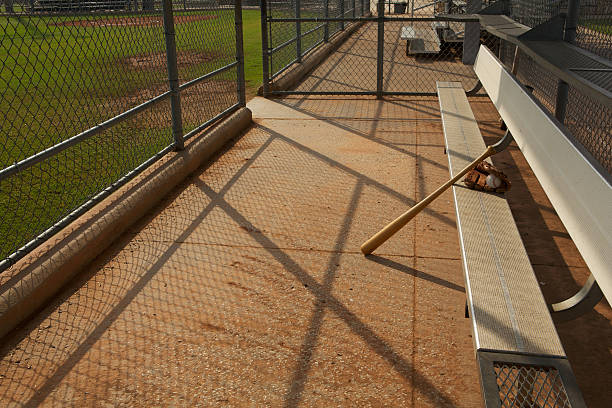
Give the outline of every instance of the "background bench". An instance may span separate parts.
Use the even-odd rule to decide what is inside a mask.
[[[453,189],[466,285],[467,309],[472,320],[476,353],[479,365],[484,399],[487,406],[585,406],[568,362],[509,208],[504,196],[471,190],[461,185],[454,185]],[[475,66],[475,71],[528,161],[598,282],[600,277],[608,297],[612,248],[610,210],[612,192],[609,181],[569,139],[561,125],[549,116],[517,81],[485,47],[481,47]],[[456,174],[486,149],[462,86],[458,83],[438,82],[438,92],[451,176]],[[597,189],[596,197],[585,192]]]

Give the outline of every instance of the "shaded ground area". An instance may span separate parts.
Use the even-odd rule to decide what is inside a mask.
[[[208,167],[200,169],[82,273],[53,303],[7,340],[0,352],[0,399],[3,404],[83,405],[107,403],[128,406],[175,405],[250,406],[481,406],[481,399],[468,319],[463,318],[465,297],[451,192],[446,193],[379,250],[376,257],[363,258],[358,246],[382,225],[431,192],[449,176],[436,97],[387,100],[290,98],[274,102],[257,98],[250,103],[257,123]],[[510,176],[514,185],[508,197],[547,299],[555,301],[577,288],[588,272],[516,147],[494,159]],[[610,369],[611,308],[602,303],[592,313],[573,323],[559,324],[559,331],[589,406],[605,406]],[[489,101],[477,97],[471,104],[485,137],[498,136],[497,117]]]
[[[385,22],[384,47],[383,90],[393,92],[436,93],[435,81],[461,81],[467,91],[472,89],[478,80],[470,66],[464,65],[461,61],[461,47],[454,48],[450,47],[445,48],[437,55],[406,55],[406,40],[400,40],[400,31],[403,26],[413,27],[424,36],[424,40],[434,43],[436,35],[431,22]],[[377,52],[377,23],[366,23],[307,77],[295,90],[302,91],[376,92]],[[453,27],[458,31],[462,29],[461,25]]]
[[[358,252],[359,244],[387,220],[432,188],[447,170],[430,155],[442,155],[440,134],[434,142],[427,126],[417,127],[418,116],[429,122],[418,101],[383,104],[374,100],[356,101],[365,113],[355,122],[377,136],[371,137],[321,121],[284,105],[254,106],[258,123],[210,167],[196,174],[85,272],[61,297],[9,340],[2,350],[0,396],[4,402],[62,404],[110,403],[147,406],[155,404],[250,405],[370,405],[473,406],[480,402],[468,322],[462,317],[464,301],[456,236],[439,236],[438,250],[421,244],[424,231],[454,229],[449,195],[425,214],[420,223],[405,229],[373,259],[365,259]],[[330,111],[350,109],[351,104],[330,102]],[[420,167],[434,170],[427,178],[417,171]],[[350,115],[342,115],[351,124]]]

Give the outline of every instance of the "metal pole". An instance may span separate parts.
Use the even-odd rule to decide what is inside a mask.
[[[477,56],[480,44],[481,27],[479,22],[469,22],[465,24],[463,44],[462,62],[466,65],[473,65]],[[482,0],[467,0],[466,9],[466,13],[477,13],[482,7]]]
[[[382,99],[383,85],[383,73],[384,63],[383,59],[384,55],[384,0],[379,0],[377,6],[378,11],[378,16],[377,53],[377,89],[376,91],[377,99]]]
[[[564,37],[564,41],[573,44],[575,43],[577,23],[578,23],[580,4],[580,0],[569,0],[565,25]],[[569,95],[569,86],[565,81],[559,80],[558,85],[555,112],[555,117],[562,123],[564,122],[566,114]]]
[[[171,95],[171,110],[172,128],[174,139],[175,150],[184,150],[184,145],[181,106],[178,74],[176,44],[172,4],[171,0],[163,0],[163,19],[165,34],[167,65],[168,78]]]
[[[299,20],[301,17],[301,7],[300,0],[295,0],[295,16],[297,20],[296,23],[296,58],[298,63],[301,62],[302,56],[302,48],[301,39],[302,35],[301,30],[301,21]]]
[[[242,0],[235,0],[235,25],[236,47],[237,73],[238,104],[242,107],[246,106],[245,82],[244,63],[243,34],[242,7]]]
[[[340,2],[340,17],[343,18],[344,18],[345,11],[344,6],[344,1],[346,0],[339,0]],[[344,22],[343,20],[340,24],[340,29],[343,30],[344,30]]]
[[[325,22],[324,33],[324,41],[328,43],[329,37],[329,22],[327,21]],[[324,3],[325,10],[324,12],[324,16],[325,18],[329,18],[329,0],[325,0]]]
[[[356,0],[352,0],[352,17],[355,18],[356,16]]]
[[[269,93],[269,56],[268,34],[267,19],[267,0],[261,0],[260,18],[261,22],[262,50],[262,72],[263,70],[262,86],[263,96],[267,97]]]

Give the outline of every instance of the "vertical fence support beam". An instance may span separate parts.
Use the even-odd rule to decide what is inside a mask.
[[[327,21],[325,22],[324,31],[324,41],[327,42],[329,41],[329,22]],[[329,18],[329,0],[325,0],[324,3],[325,10],[324,11],[324,18]]]
[[[352,0],[352,17],[355,18],[356,16],[356,0]]]
[[[576,32],[579,16],[580,0],[569,0],[568,3],[567,15],[565,23],[564,41],[575,44]],[[558,83],[557,95],[555,109],[555,117],[562,123],[564,122],[566,114],[569,95],[569,86],[565,81],[559,80]]]
[[[268,12],[267,14],[267,0],[261,0],[260,13],[261,26],[262,48],[262,70],[263,74],[262,83],[262,93],[265,98],[269,95],[269,77],[270,79],[269,70],[270,67],[269,62],[270,55],[269,54],[268,32],[267,21]]]
[[[345,9],[344,5],[345,0],[339,0],[340,4],[340,16],[338,17],[344,18],[345,13]],[[343,30],[345,29],[345,25],[343,20],[340,24],[340,29]]]
[[[384,50],[384,6],[385,8],[384,0],[378,0],[377,9],[378,14],[378,18],[377,25],[378,23],[377,46],[377,89],[376,91],[377,99],[382,99],[383,93],[383,88]]]
[[[465,22],[463,46],[462,61],[464,65],[473,65],[477,56],[480,44],[480,38],[481,28],[479,22]],[[467,14],[476,13],[482,9],[482,0],[467,0],[467,6],[466,10]]]
[[[174,140],[175,150],[184,150],[184,145],[182,119],[179,84],[178,73],[176,43],[172,4],[172,0],[163,0],[163,20],[165,36],[167,63],[167,69],[169,84],[171,95],[171,109],[172,129]]]
[[[296,57],[298,64],[302,59],[302,46],[301,39],[302,41],[301,22],[299,19],[301,18],[301,0],[295,0],[295,16],[297,20],[296,23]]]
[[[235,25],[236,47],[237,73],[237,80],[238,102],[241,107],[246,106],[245,80],[244,61],[243,34],[242,7],[242,0],[235,0]]]

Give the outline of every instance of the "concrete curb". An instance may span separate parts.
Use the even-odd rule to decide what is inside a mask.
[[[204,135],[190,140],[183,151],[169,153],[133,180],[121,188],[2,274],[0,282],[0,339],[42,307],[85,266],[112,244],[123,232],[153,207],[177,185],[216,153],[231,139],[237,136],[252,123],[251,111],[243,107]]]
[[[352,25],[333,37],[331,41],[317,48],[311,53],[300,63],[296,63],[294,68],[291,68],[278,78],[269,84],[269,88],[270,92],[288,90],[295,86],[307,75],[314,69],[320,65],[330,54],[336,50],[356,31],[365,24],[363,22]],[[263,87],[260,87],[257,94],[263,96]]]

